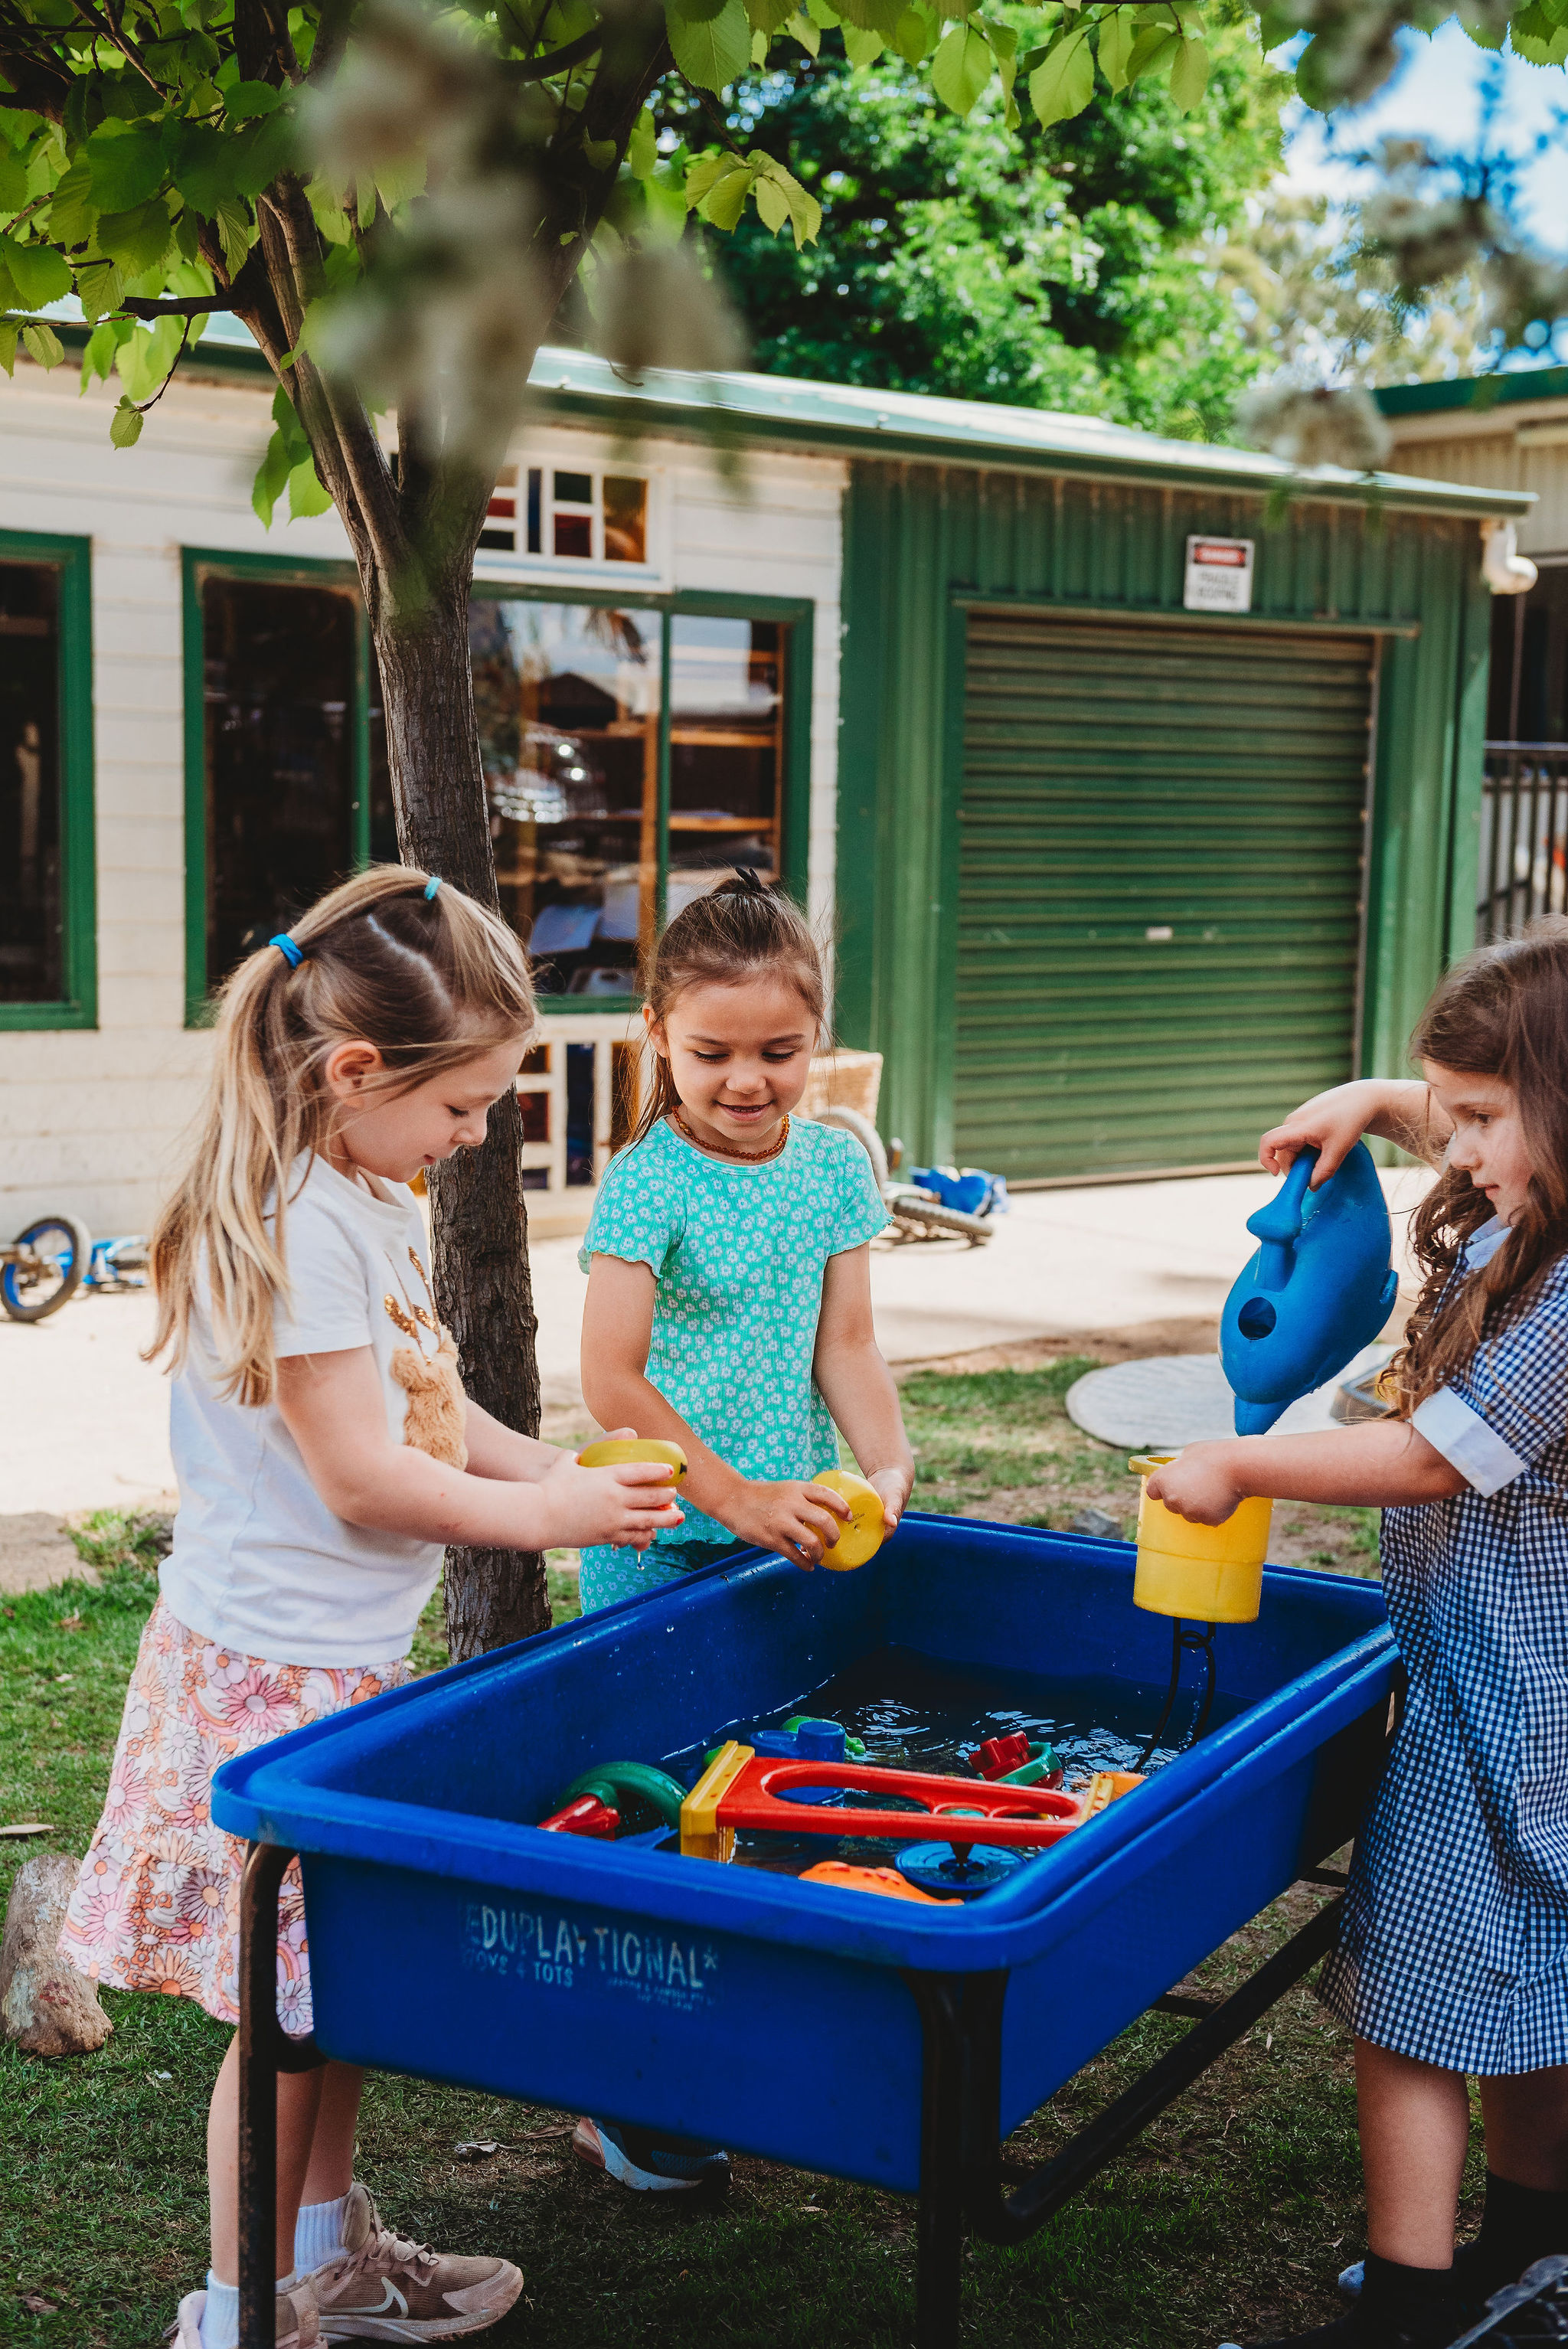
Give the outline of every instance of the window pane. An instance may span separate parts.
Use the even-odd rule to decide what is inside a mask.
[[[645,559],[645,523],[646,483],[643,480],[605,476],[603,484],[604,539],[605,560],[642,564]]]
[[[586,473],[558,471],[553,474],[553,496],[556,502],[593,505],[593,477]]]
[[[666,918],[671,918],[738,864],[754,867],[765,880],[778,877],[786,627],[774,623],[678,616],[672,621],[671,728],[671,802]]]
[[[481,750],[502,906],[529,947],[540,992],[585,997],[628,992],[634,988],[639,939],[652,938],[656,874],[657,758],[660,694],[658,617],[647,613],[475,595],[470,609],[470,645]]]
[[[58,706],[58,573],[44,564],[0,564],[0,870],[6,883],[0,894],[0,1002],[57,1002],[65,997],[61,889],[61,788]]]
[[[210,578],[203,584],[208,852],[207,978],[214,986],[243,957],[306,908],[354,866],[351,717],[354,697],[356,610],[349,594],[333,590]]]
[[[564,514],[557,512],[553,523],[553,550],[556,555],[586,559],[592,556],[592,519],[590,515]]]

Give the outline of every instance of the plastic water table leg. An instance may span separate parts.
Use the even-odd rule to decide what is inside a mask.
[[[250,1843],[242,1878],[239,2055],[240,2349],[274,2349],[277,2125],[275,2121],[279,2073],[313,2071],[327,2061],[312,2038],[290,2038],[276,2017],[276,1949],[278,1893],[293,1852],[274,1845]]]

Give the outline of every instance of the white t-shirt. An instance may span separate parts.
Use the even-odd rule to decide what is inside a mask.
[[[333,1514],[318,1495],[275,1402],[255,1408],[217,1394],[218,1367],[209,1311],[201,1295],[191,1313],[189,1350],[171,1392],[171,1448],[181,1492],[172,1550],[160,1569],[161,1592],[176,1616],[196,1632],[251,1657],[304,1666],[377,1665],[404,1657],[440,1569],[442,1545],[391,1532],[355,1527]],[[381,1197],[317,1157],[303,1181],[292,1180],[284,1230],[290,1292],[273,1309],[278,1358],[371,1348],[379,1374],[390,1437],[402,1443],[408,1396],[390,1373],[393,1353],[409,1345],[430,1356],[440,1340],[428,1283],[428,1245],[417,1200],[404,1185],[383,1184]]]

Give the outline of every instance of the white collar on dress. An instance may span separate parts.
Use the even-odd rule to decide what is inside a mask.
[[[1511,1228],[1495,1216],[1472,1234],[1461,1253],[1460,1263],[1465,1273],[1476,1271],[1488,1263],[1510,1235]]]

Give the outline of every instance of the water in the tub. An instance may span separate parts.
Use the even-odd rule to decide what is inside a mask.
[[[706,1750],[731,1737],[745,1741],[748,1731],[779,1727],[799,1713],[836,1721],[865,1747],[864,1760],[880,1767],[975,1777],[967,1756],[987,1739],[1018,1733],[1053,1747],[1061,1759],[1068,1787],[1099,1771],[1134,1768],[1164,1692],[1137,1691],[1109,1678],[1053,1682],[1024,1674],[954,1667],[892,1647],[874,1653],[768,1714],[716,1724]],[[741,1863],[795,1873],[817,1860],[836,1857],[864,1865],[889,1864],[902,1847],[882,1839],[744,1833],[738,1838],[736,1857]],[[1150,1775],[1169,1762],[1186,1742],[1199,1699],[1180,1700],[1164,1744],[1143,1766]],[[667,1757],[664,1766],[690,1784],[703,1768],[704,1747]],[[1240,1708],[1218,1698],[1210,1721],[1214,1728]],[[902,1808],[897,1800],[878,1795],[876,1807]],[[912,1823],[912,1841],[930,1835]]]

